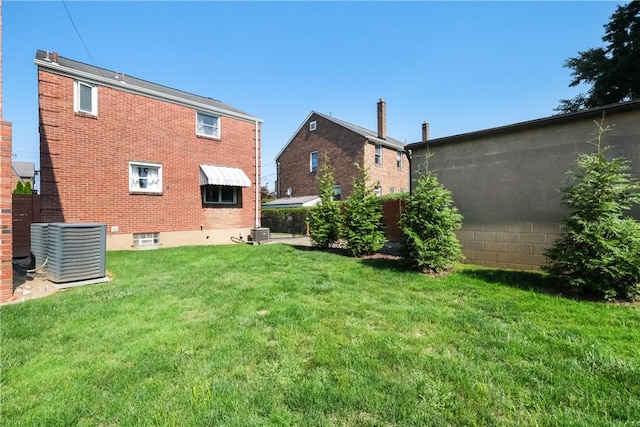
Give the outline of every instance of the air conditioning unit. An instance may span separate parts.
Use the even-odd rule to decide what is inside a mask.
[[[92,223],[51,223],[47,224],[35,224],[35,238],[32,230],[32,246],[38,267],[47,259],[47,263],[44,271],[49,280],[56,283],[60,283],[95,279],[106,277],[106,224]],[[44,245],[38,243],[40,239],[44,239]]]
[[[31,252],[34,258],[34,266],[37,270],[44,264],[47,259],[48,228],[49,223],[32,223],[30,226],[30,236]]]
[[[251,239],[254,245],[255,244],[260,244],[264,242],[266,242],[270,240],[270,229],[268,228],[253,228],[255,229],[251,229]]]

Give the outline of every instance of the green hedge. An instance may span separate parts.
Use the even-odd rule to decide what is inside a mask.
[[[307,234],[307,218],[310,211],[310,207],[303,207],[299,208],[290,208],[262,209],[262,220],[261,225],[270,229],[271,233]]]

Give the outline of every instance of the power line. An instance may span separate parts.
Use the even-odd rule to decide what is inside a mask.
[[[95,60],[91,54],[86,44],[75,23],[69,11],[65,1],[61,0],[63,5],[70,20],[74,28],[84,47],[89,56],[96,67],[98,66]]]

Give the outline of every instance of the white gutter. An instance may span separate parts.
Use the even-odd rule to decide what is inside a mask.
[[[255,175],[256,179],[255,198],[255,228],[260,228],[259,215],[259,204],[260,188],[259,165],[259,147],[258,130],[259,122],[257,119],[255,122]]]

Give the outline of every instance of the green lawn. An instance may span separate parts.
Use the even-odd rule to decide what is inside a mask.
[[[540,274],[459,267],[455,273],[435,278],[403,271],[390,260],[361,260],[279,244],[174,248],[150,251],[108,253],[108,269],[116,279],[108,283],[67,290],[49,297],[1,307],[1,425],[6,426],[124,426],[147,425],[188,426],[332,426],[547,425],[572,426],[640,425],[640,305],[614,305],[572,300],[539,291],[547,285]]]

